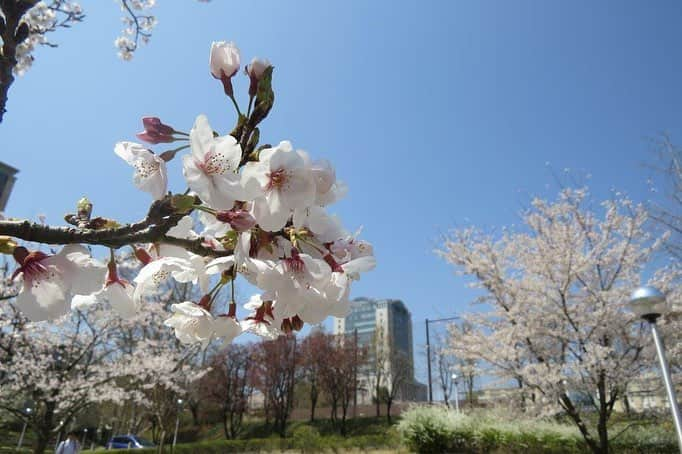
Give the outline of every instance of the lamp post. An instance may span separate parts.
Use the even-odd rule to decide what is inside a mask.
[[[432,383],[431,360],[431,354],[429,330],[429,324],[432,323],[452,321],[460,318],[456,316],[455,317],[436,319],[433,320],[425,319],[426,333],[426,343],[427,361],[428,383],[428,401],[430,405],[433,401]]]
[[[664,344],[657,326],[657,320],[666,310],[666,300],[664,295],[657,289],[653,287],[645,286],[637,289],[632,293],[629,304],[634,313],[649,323],[652,332],[662,374],[672,412],[677,435],[680,452],[682,452],[682,418],[681,418],[674,385],[672,381],[667,360],[665,354]]]
[[[176,444],[179,425],[179,419],[183,406],[183,399],[177,399],[178,410],[176,418],[176,422],[175,429],[172,446],[172,447],[173,452]]]
[[[55,445],[55,449],[57,448],[61,440],[62,433],[64,424],[64,420],[61,420],[59,425],[59,429]]]
[[[460,412],[459,405],[459,398],[458,385],[457,378],[458,378],[457,374],[453,373],[451,377],[452,380],[454,384],[455,392],[455,403],[456,411],[459,415]]]
[[[18,439],[17,449],[20,449],[23,443],[24,437],[28,422],[28,418],[29,418],[32,411],[32,407],[26,407],[25,409],[26,419],[21,432],[19,440]]]

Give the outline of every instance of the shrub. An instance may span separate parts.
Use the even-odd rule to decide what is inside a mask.
[[[432,406],[428,407],[415,407],[403,413],[401,421],[398,426],[398,430],[409,448],[415,451],[426,453],[446,452],[454,449],[456,445],[460,443],[458,433],[464,426],[460,420],[459,416],[442,407]]]
[[[291,437],[291,443],[294,448],[299,449],[303,452],[313,452],[320,449],[322,439],[319,432],[316,428],[305,425],[301,425],[293,430]]]
[[[590,452],[576,428],[571,425],[540,419],[516,419],[512,420],[489,413],[460,415],[443,407],[431,407],[414,407],[402,414],[403,418],[398,428],[404,442],[411,450],[430,453],[453,452],[510,454],[514,453],[525,454],[568,454]],[[672,428],[660,425],[649,425],[630,428],[611,442],[611,449],[615,452],[627,454],[661,454],[678,452],[675,434]],[[612,435],[618,433],[618,428],[611,428]]]

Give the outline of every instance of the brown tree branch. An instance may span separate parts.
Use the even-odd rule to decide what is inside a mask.
[[[185,214],[175,213],[169,196],[162,200],[153,203],[146,218],[136,223],[115,228],[103,229],[92,229],[72,227],[61,227],[47,226],[26,220],[20,221],[11,220],[7,221],[0,221],[0,234],[32,242],[63,245],[70,244],[86,244],[103,246],[117,249],[123,246],[141,243],[158,243],[176,245],[201,256],[212,257],[231,255],[233,251],[217,251],[203,245],[203,239],[186,239],[167,236],[168,231],[178,223]]]

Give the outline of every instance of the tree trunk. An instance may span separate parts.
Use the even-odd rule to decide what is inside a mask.
[[[42,426],[36,433],[37,437],[36,438],[33,445],[33,454],[43,454],[48,446],[50,431],[49,427]]]
[[[568,396],[565,394],[561,396],[560,400],[567,412],[567,413],[578,427],[585,441],[594,454],[607,454],[609,451],[603,452],[601,449],[600,445],[595,441],[581,417]]]
[[[377,418],[381,416],[380,411],[381,400],[380,397],[379,389],[377,388],[375,393],[376,397],[376,416]]]
[[[599,394],[599,418],[597,427],[598,431],[599,439],[600,453],[607,454],[609,449],[608,442],[608,430],[607,426],[608,416],[608,407],[606,397],[606,380],[605,373],[602,371],[599,376],[598,386]]]
[[[228,415],[226,410],[223,410],[223,422],[224,434],[227,440],[231,439],[231,432],[228,428]]]
[[[47,402],[45,405],[45,410],[40,419],[40,425],[36,431],[35,430],[37,437],[33,446],[33,452],[37,454],[42,453],[45,451],[48,445],[52,429],[54,425],[54,412],[56,405],[54,402]]]
[[[389,397],[387,400],[387,406],[386,404],[387,412],[387,420],[390,425],[392,421],[391,418],[391,411],[392,401],[393,399]]]
[[[631,416],[631,409],[629,401],[627,394],[624,394],[623,399],[624,406],[626,414],[628,417]]]
[[[330,418],[332,422],[336,422],[338,418],[337,419],[337,415],[338,403],[336,399],[331,400],[331,405]]]
[[[348,406],[343,406],[342,411],[341,430],[341,435],[345,437],[347,433],[346,427],[347,407]]]
[[[158,453],[163,453],[164,451],[165,434],[165,430],[162,430],[158,447]]]
[[[311,407],[310,420],[312,423],[315,419],[315,412],[317,400],[317,392],[311,392]]]
[[[16,55],[16,48],[20,43],[15,39],[22,17],[26,11],[37,3],[37,0],[18,2],[16,1],[2,2],[2,7],[4,15],[4,24],[2,33],[0,34],[3,44],[0,54],[0,122],[2,122],[6,107],[9,89],[14,81],[13,70],[17,64]]]
[[[279,422],[279,432],[280,438],[285,438],[286,436],[286,418],[281,418],[281,419]]]
[[[197,427],[200,425],[199,416],[199,406],[195,404],[196,405],[190,405],[190,410],[192,415],[193,423],[194,426]]]

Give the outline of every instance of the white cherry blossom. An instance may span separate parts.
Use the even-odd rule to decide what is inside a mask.
[[[315,181],[312,174],[305,164],[304,158],[294,150],[290,142],[284,141],[275,147],[260,151],[258,162],[250,162],[245,165],[242,175],[242,181],[245,189],[250,199],[254,199],[253,214],[261,228],[270,231],[276,231],[284,227],[293,210],[297,208],[306,208],[312,206],[315,200],[316,188]]]
[[[231,209],[236,200],[244,200],[244,192],[240,182],[240,177],[238,171],[242,150],[235,138],[229,135],[216,138],[206,116],[199,114],[190,133],[191,154],[183,156],[183,173],[190,188],[209,206],[216,209]]]
[[[241,332],[241,327],[233,317],[221,316],[216,318],[206,309],[190,301],[181,303],[172,305],[171,308],[173,315],[164,322],[165,325],[174,328],[176,336],[182,343],[189,344],[199,342],[206,344],[213,339],[221,338],[228,343]]]
[[[67,313],[69,309],[72,296],[76,294],[88,294],[97,291],[103,280],[105,269],[103,264],[91,258],[88,250],[80,245],[66,245],[57,255],[48,255],[39,251],[29,253],[25,248],[17,248],[20,252],[15,251],[15,258],[25,251],[19,267],[15,272],[15,277],[21,278],[23,285],[18,295],[16,304],[31,321],[39,321],[56,318]]]
[[[165,161],[140,144],[132,142],[120,142],[115,145],[114,152],[123,159],[135,169],[133,177],[133,181],[136,186],[143,191],[150,193],[155,200],[163,198],[167,190],[167,171]]]
[[[185,259],[173,257],[161,257],[151,261],[142,268],[134,280],[136,286],[134,294],[135,301],[141,301],[145,294],[154,292],[161,284],[165,282],[171,277],[180,283],[191,282],[197,279],[197,271],[190,261]]]

